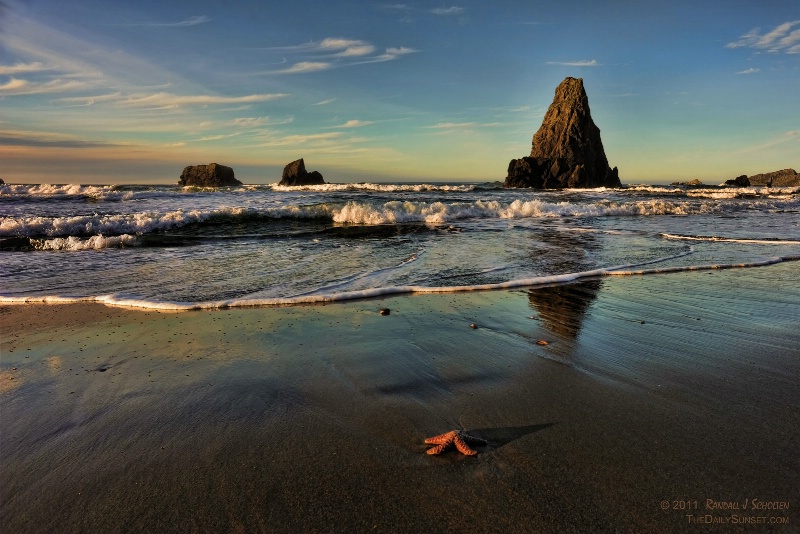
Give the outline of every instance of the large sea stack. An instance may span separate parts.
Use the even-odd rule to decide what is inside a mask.
[[[554,99],[545,116],[542,125],[533,137],[531,155],[510,161],[504,187],[510,188],[523,187],[530,188],[574,188],[619,187],[620,183],[617,167],[610,169],[603,147],[599,129],[592,120],[587,96],[581,79],[567,77],[556,89]]]
[[[183,186],[210,187],[214,187],[235,186],[242,185],[242,182],[235,178],[233,168],[215,163],[211,163],[207,165],[197,165],[185,167],[179,181],[178,185]]]
[[[307,172],[305,168],[304,159],[302,158],[292,162],[285,166],[279,185],[284,186],[321,185],[319,184],[325,184],[322,174],[317,171]]]

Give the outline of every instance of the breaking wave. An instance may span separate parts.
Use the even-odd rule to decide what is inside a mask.
[[[61,250],[68,251],[99,250],[107,248],[120,248],[140,245],[140,239],[135,236],[127,234],[122,235],[106,237],[101,235],[92,236],[87,239],[82,239],[77,237],[71,236],[64,238],[58,238],[46,240],[38,240],[34,239],[30,241],[31,247],[37,250]]]
[[[748,187],[742,188],[726,186],[668,186],[646,185],[633,185],[626,187],[626,191],[632,191],[653,194],[668,195],[677,197],[694,198],[720,199],[755,198],[771,198],[775,199],[788,198],[800,192],[800,187],[796,186],[790,187]]]
[[[800,256],[773,257],[751,262],[663,267],[636,269],[641,266],[656,263],[692,253],[692,251],[636,264],[520,279],[496,283],[456,286],[419,286],[413,285],[380,287],[335,293],[307,294],[298,296],[251,299],[245,298],[214,301],[190,302],[157,301],[137,298],[120,294],[79,297],[45,296],[0,296],[0,304],[28,304],[32,303],[65,304],[84,302],[96,302],[111,306],[171,311],[296,305],[305,304],[318,304],[405,294],[420,294],[449,293],[496,290],[569,283],[583,279],[610,276],[635,276],[711,270],[752,268],[763,267],[789,261],[800,261]]]
[[[339,184],[333,183],[316,185],[296,186],[282,186],[276,183],[270,185],[271,190],[284,192],[299,191],[330,192],[365,191],[371,191],[385,193],[420,192],[424,193],[433,192],[470,192],[480,189],[489,189],[502,188],[502,183],[468,184],[456,184],[452,185],[423,183],[419,184],[388,184],[366,183],[345,183]],[[248,186],[255,188],[259,186]]]
[[[659,199],[636,201],[622,201],[604,200],[590,203],[552,202],[538,199],[518,200],[510,202],[479,200],[468,202],[439,201],[433,202],[396,200],[387,202],[355,201],[269,207],[226,207],[214,209],[187,209],[164,212],[141,212],[125,214],[95,214],[57,217],[39,216],[0,217],[0,237],[22,236],[35,237],[43,236],[52,237],[131,234],[138,235],[174,229],[194,224],[234,222],[241,223],[250,220],[293,219],[315,219],[353,225],[378,225],[408,223],[444,224],[467,219],[503,219],[636,216],[688,215],[735,212],[745,208],[735,203],[725,204],[713,200],[688,202]],[[795,199],[790,201],[774,200],[758,201],[760,209],[796,209],[799,202]],[[753,200],[746,207],[753,208]]]

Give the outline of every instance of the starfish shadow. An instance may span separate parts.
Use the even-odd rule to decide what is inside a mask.
[[[489,449],[497,449],[506,445],[511,442],[528,435],[553,426],[558,423],[543,423],[531,425],[514,427],[503,427],[476,429],[468,431],[468,434],[481,438],[489,442]]]

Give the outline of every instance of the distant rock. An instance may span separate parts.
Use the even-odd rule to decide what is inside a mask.
[[[4,180],[0,178],[0,185],[4,185],[5,184]]]
[[[235,178],[233,168],[215,163],[211,163],[207,165],[198,165],[185,167],[178,183],[181,186],[212,187],[237,186],[243,183]]]
[[[305,168],[304,159],[302,158],[289,163],[284,169],[281,180],[278,185],[285,186],[319,185],[325,183],[322,175],[317,171],[307,172]]]
[[[701,186],[706,185],[698,179],[694,179],[690,181],[680,182],[672,182],[671,185],[678,186]]]
[[[749,180],[746,175],[742,175],[734,179],[725,181],[724,185],[730,186],[741,187],[748,187],[751,185]]]
[[[750,185],[760,186],[781,187],[785,187],[800,186],[800,175],[793,169],[785,169],[777,171],[749,176]]]
[[[740,176],[733,180],[729,180],[725,181],[725,185],[741,187],[756,186],[779,187],[791,187],[800,186],[800,175],[793,169],[784,169],[782,170],[759,174],[748,177],[744,175]]]
[[[620,187],[618,168],[610,169],[603,147],[599,129],[592,120],[587,96],[581,79],[567,77],[556,89],[554,99],[545,116],[541,126],[533,137],[531,155],[510,161],[504,187],[509,188],[523,187],[534,188],[566,188]]]

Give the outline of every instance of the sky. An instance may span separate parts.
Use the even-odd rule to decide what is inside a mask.
[[[599,126],[609,165],[618,167],[622,183],[661,183],[697,179],[712,184],[741,175],[800,167],[800,1],[748,0],[477,1],[391,3],[378,1],[165,0],[0,0],[0,177],[10,183],[176,183],[184,166],[215,162],[233,167],[237,177],[245,183],[275,183],[287,163],[303,157],[309,170],[319,170],[328,182],[437,181],[504,180],[509,159],[526,156],[558,84],[567,76],[583,78],[594,122]]]

